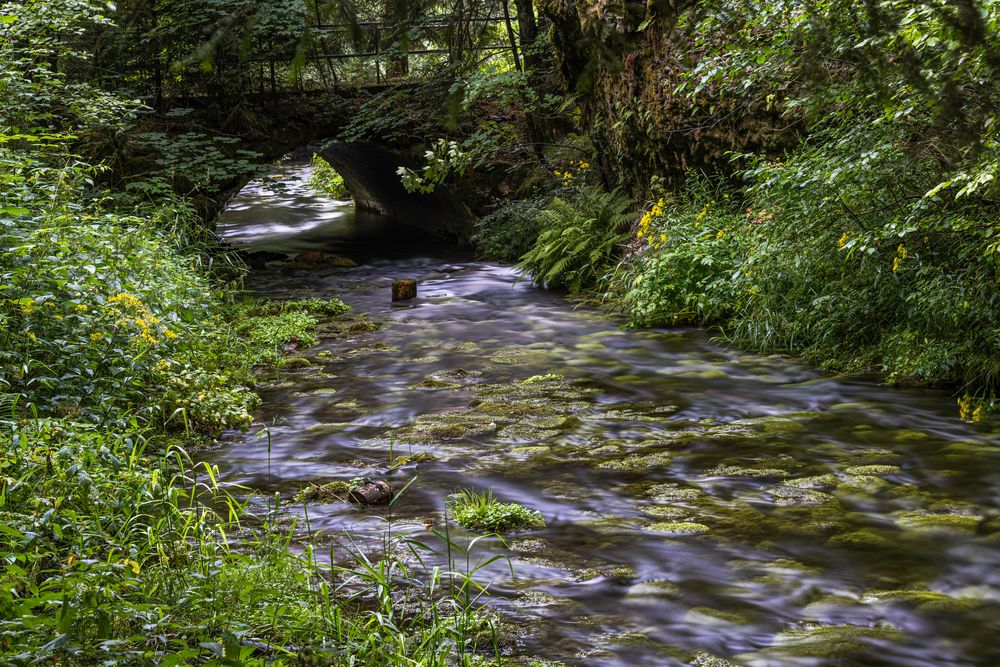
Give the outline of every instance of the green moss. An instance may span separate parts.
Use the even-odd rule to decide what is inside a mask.
[[[901,473],[901,467],[893,465],[861,465],[851,467],[845,470],[845,474],[852,476],[872,476],[879,477]]]
[[[879,602],[904,604],[914,606],[924,611],[947,612],[956,612],[973,610],[987,604],[984,599],[955,597],[941,592],[922,589],[876,590],[865,591],[861,598],[863,602]]]
[[[463,437],[469,430],[464,425],[458,424],[450,424],[430,427],[427,431],[430,435],[436,438],[449,439],[455,439]]]
[[[416,452],[414,453],[397,456],[391,460],[390,467],[395,468],[412,465],[424,462],[434,461],[438,458],[432,453],[428,452]]]
[[[837,493],[850,495],[863,494],[872,494],[889,487],[890,483],[880,477],[868,475],[856,475],[849,476],[840,484],[836,488]]]
[[[490,490],[483,493],[467,490],[456,495],[450,503],[453,516],[459,524],[469,529],[485,533],[504,534],[517,531],[542,528],[546,525],[540,513],[516,503],[504,503],[495,498]]]
[[[816,505],[833,502],[837,500],[831,495],[815,490],[789,486],[780,486],[769,489],[768,493],[777,505],[791,506]]]
[[[902,528],[918,530],[935,530],[968,532],[976,530],[982,518],[981,516],[968,514],[943,514],[915,511],[903,513],[896,518],[896,524]]]
[[[899,430],[892,434],[893,440],[901,442],[909,442],[929,439],[930,435],[924,431],[912,430]]]
[[[788,476],[787,472],[783,470],[775,468],[752,468],[733,465],[720,465],[706,473],[707,476],[716,477],[746,478],[753,479],[771,479],[782,478]]]
[[[704,497],[704,492],[699,489],[691,487],[684,487],[674,483],[664,483],[655,485],[646,490],[646,496],[660,500],[679,501],[693,501]]]
[[[460,388],[462,385],[455,383],[446,381],[438,378],[433,375],[430,375],[410,387],[412,389],[453,389]]]
[[[598,468],[626,471],[644,470],[668,465],[674,456],[669,452],[659,452],[645,455],[637,454],[632,454],[621,459],[606,461],[599,464]]]
[[[350,483],[343,481],[335,481],[320,485],[311,484],[300,490],[294,497],[297,502],[322,503],[346,502],[351,489]]]
[[[530,384],[544,382],[550,382],[563,380],[564,376],[554,373],[550,373],[548,374],[532,376],[522,381],[522,384]]]
[[[822,415],[816,412],[795,412],[778,415],[767,415],[758,417],[735,420],[729,425],[744,427],[749,427],[756,431],[769,435],[780,435],[800,432],[806,429],[807,424],[805,422],[813,420]]]
[[[474,406],[474,411],[493,416],[517,419],[528,417],[534,417],[553,414],[554,408],[541,402],[531,401],[510,402],[492,401],[482,401]]]
[[[331,396],[336,394],[338,390],[332,387],[322,387],[313,390],[308,393],[313,396]]]
[[[677,521],[683,520],[691,514],[691,510],[687,508],[668,505],[663,505],[659,506],[651,506],[642,508],[645,514],[651,517],[662,520]]]
[[[647,530],[653,532],[679,536],[684,535],[695,535],[707,533],[711,530],[709,527],[699,523],[691,522],[660,522],[648,526]]]
[[[622,583],[627,583],[636,577],[636,572],[633,567],[624,565],[611,565],[579,570],[574,578],[580,581],[588,581],[600,577],[613,580]]]
[[[741,667],[738,664],[705,652],[699,651],[693,655],[689,664],[693,667]]]
[[[285,357],[279,359],[276,364],[279,367],[288,369],[305,368],[311,366],[312,362],[308,359],[303,357]]]
[[[864,648],[868,639],[879,640],[897,640],[902,634],[894,628],[847,625],[821,626],[816,625],[799,629],[789,630],[776,636],[772,646],[781,653],[797,656],[822,658],[826,660],[833,660],[846,657]]]
[[[820,475],[793,479],[785,481],[783,485],[800,488],[819,489],[832,489],[838,485],[839,479],[833,474]]]
[[[385,323],[370,321],[363,317],[361,317],[351,322],[348,326],[346,330],[347,333],[352,334],[376,332],[385,327]]]
[[[516,447],[510,450],[511,454],[520,455],[525,455],[531,457],[548,455],[552,453],[552,449],[550,446],[540,445],[533,445],[529,446]]]
[[[842,546],[860,549],[871,549],[880,548],[889,544],[889,541],[884,537],[878,534],[868,530],[858,530],[831,537],[826,544],[833,546]]]

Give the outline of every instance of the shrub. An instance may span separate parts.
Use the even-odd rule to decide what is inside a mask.
[[[893,382],[960,386],[963,417],[986,418],[1000,382],[1000,305],[994,297],[998,280],[995,243],[996,204],[970,196],[952,198],[935,192],[942,177],[940,161],[910,144],[910,128],[883,121],[823,131],[783,160],[755,159],[743,175],[749,184],[742,214],[726,201],[706,197],[706,188],[696,185],[646,219],[655,242],[623,265],[616,281],[624,295],[622,299],[635,325],[657,325],[689,322],[719,325],[727,341],[759,351],[793,352],[834,371],[877,371]]]
[[[618,190],[606,192],[595,186],[579,185],[568,189],[565,197],[556,197],[539,214],[537,220],[541,231],[533,247],[521,259],[519,266],[532,275],[533,282],[551,287],[566,287],[572,292],[578,292],[594,286],[609,274],[620,246],[627,236],[627,228],[632,219],[629,210],[633,201]]]
[[[618,293],[634,325],[641,326],[718,323],[730,316],[736,304],[731,279],[740,264],[745,221],[735,212],[729,196],[713,192],[704,178],[691,181],[686,197],[662,198],[643,215],[637,233],[638,250],[624,262],[616,274],[612,291]]]
[[[454,497],[451,504],[451,510],[456,521],[461,525],[472,530],[487,533],[503,534],[516,531],[542,528],[546,524],[540,513],[518,504],[501,502],[494,497],[492,491],[478,492],[470,490],[463,490]]]

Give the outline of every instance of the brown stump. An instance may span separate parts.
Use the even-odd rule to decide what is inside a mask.
[[[388,503],[392,498],[392,494],[391,489],[385,481],[379,480],[378,481],[366,480],[365,483],[351,490],[349,496],[350,502],[366,505],[383,505]]]
[[[417,285],[416,280],[410,279],[401,279],[392,281],[392,301],[402,301],[415,299],[417,295]]]

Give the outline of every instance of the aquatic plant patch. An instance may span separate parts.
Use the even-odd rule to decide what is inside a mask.
[[[540,513],[513,502],[502,502],[493,496],[492,490],[481,492],[464,490],[454,496],[450,502],[450,510],[456,521],[464,527],[484,533],[503,534],[544,527],[545,523]]]

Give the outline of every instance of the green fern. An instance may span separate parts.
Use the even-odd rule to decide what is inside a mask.
[[[533,247],[521,257],[519,266],[532,276],[533,283],[549,287],[564,287],[575,293],[594,286],[611,270],[619,247],[626,239],[632,216],[631,212],[632,200],[618,189],[608,192],[588,186],[578,187],[571,198],[556,198],[543,210],[539,212],[537,219],[541,232]]]

